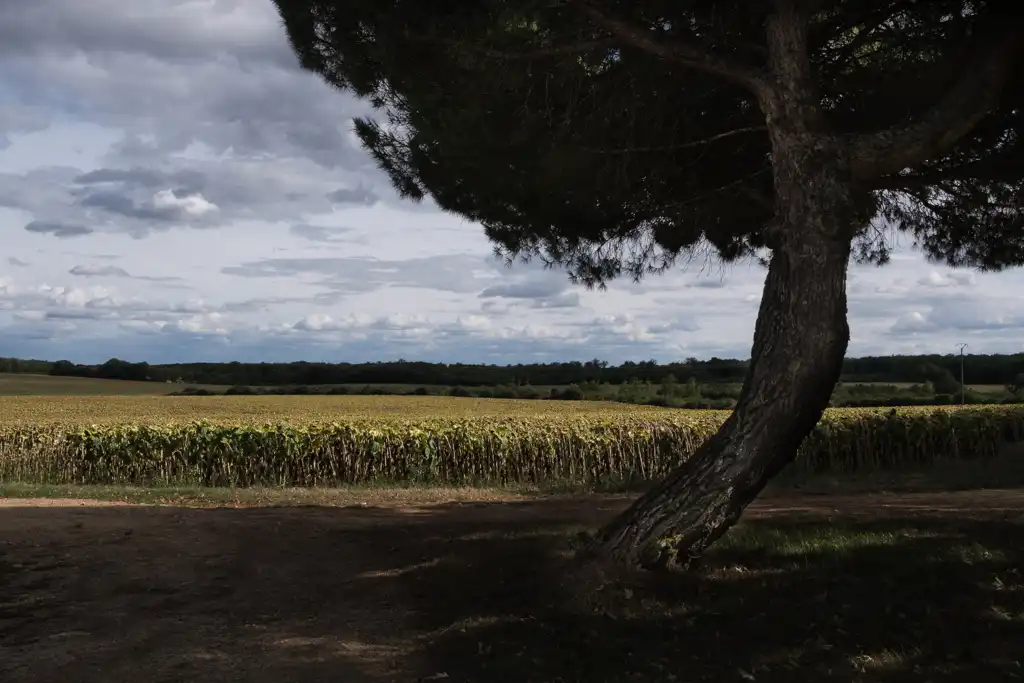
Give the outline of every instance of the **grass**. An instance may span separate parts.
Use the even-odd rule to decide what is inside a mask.
[[[845,387],[870,386],[891,386],[900,389],[908,389],[921,383],[909,382],[859,382],[855,381],[849,382],[844,381],[840,384]],[[979,393],[994,394],[1002,395],[1006,393],[1005,385],[997,384],[967,384],[968,389]]]
[[[557,607],[540,608],[543,601],[558,604],[556,595],[539,588],[516,604],[510,596],[503,609],[490,608],[486,619],[478,612],[431,641],[425,648],[453,681],[533,680],[650,681],[887,681],[1018,680],[1024,676],[1019,645],[1024,639],[1024,582],[1020,573],[1024,526],[987,521],[874,519],[866,522],[802,521],[755,521],[738,527],[710,552],[698,574],[645,581],[598,601],[584,614]],[[483,563],[476,571],[498,570]]]
[[[167,505],[193,507],[208,507],[321,506],[325,507],[408,505],[423,505],[470,501],[503,501],[535,499],[546,494],[537,490],[464,487],[450,488],[427,486],[405,486],[401,488],[366,486],[339,488],[261,488],[195,487],[187,486],[143,487],[108,485],[59,485],[12,483],[1,483],[0,498],[93,500],[143,505]]]

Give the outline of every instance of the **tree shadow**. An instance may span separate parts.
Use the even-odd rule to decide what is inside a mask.
[[[711,553],[698,573],[670,575],[631,584],[585,612],[565,591],[557,536],[453,538],[445,560],[391,578],[408,586],[403,592],[417,617],[414,630],[424,634],[418,654],[424,675],[445,673],[450,681],[510,681],[753,680],[946,681],[975,675],[982,680],[1008,680],[1007,676],[1024,675],[1020,662],[1024,637],[1024,580],[1021,575],[1024,526],[1009,522],[946,519],[892,518],[837,523],[805,519],[752,521]]]
[[[232,680],[487,681],[896,681],[1009,680],[1024,674],[1018,662],[1024,637],[1024,524],[1017,518],[948,513],[926,516],[891,509],[874,517],[773,515],[744,522],[719,543],[696,573],[653,576],[605,591],[599,600],[584,604],[566,579],[567,550],[576,531],[592,527],[615,512],[617,502],[602,510],[598,500],[443,505],[412,509],[315,507],[240,509],[123,508],[0,510],[0,532],[11,539],[0,559],[0,643],[5,649],[4,681]]]

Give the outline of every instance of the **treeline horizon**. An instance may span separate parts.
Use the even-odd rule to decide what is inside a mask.
[[[0,372],[140,381],[235,386],[341,385],[346,384],[449,386],[559,386],[587,383],[624,384],[634,382],[663,383],[667,377],[682,383],[691,381],[701,384],[727,384],[743,382],[749,360],[712,358],[705,360],[690,358],[683,361],[660,364],[653,360],[636,362],[628,361],[615,365],[599,360],[506,365],[447,363],[399,360],[362,363],[335,363],[299,361],[284,363],[213,362],[157,364],[135,363],[113,358],[101,364],[77,364],[66,360],[52,361],[32,359],[0,358]],[[923,354],[846,358],[841,381],[847,383],[921,383],[934,381],[938,374],[959,381],[961,357],[957,354]],[[1024,371],[1024,353],[1014,354],[973,354],[964,356],[964,382],[968,385],[1006,385],[1014,382]]]

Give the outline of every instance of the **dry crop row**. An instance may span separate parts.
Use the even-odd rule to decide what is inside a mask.
[[[725,412],[653,410],[569,410],[559,406],[555,411],[480,417],[451,416],[428,419],[365,416],[340,422],[322,415],[296,422],[167,422],[130,421],[129,414],[119,423],[85,425],[71,421],[40,420],[0,426],[0,482],[218,486],[324,486],[354,484],[413,484],[454,485],[481,484],[602,485],[657,478],[693,453],[727,416]],[[804,445],[795,467],[807,471],[848,472],[925,466],[937,460],[983,458],[995,455],[1003,443],[1024,440],[1024,408],[994,406],[968,409],[830,410]]]
[[[443,419],[515,418],[602,416],[614,419],[624,415],[657,418],[667,413],[675,415],[680,412],[657,407],[635,406],[607,402],[489,399],[430,396],[308,396],[116,396],[54,397],[50,396],[0,397],[0,425],[45,424],[91,425],[112,424],[161,424],[200,421],[232,425],[290,421],[302,423],[317,422],[345,422],[390,419],[425,421]]]

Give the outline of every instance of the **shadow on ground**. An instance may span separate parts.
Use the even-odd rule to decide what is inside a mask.
[[[564,590],[564,553],[573,533],[607,518],[623,506],[622,500],[550,500],[408,509],[330,508],[191,509],[187,508],[0,508],[0,630],[0,680],[10,683],[149,681],[416,681],[485,682],[652,681],[987,681],[1024,679],[1024,578],[1023,496],[1015,495],[975,508],[978,498],[931,497],[909,506],[884,508],[874,498],[857,505],[829,499],[807,506],[766,501],[709,556],[701,571],[689,576],[670,576],[617,590],[586,610]],[[959,509],[934,510],[952,499]]]

